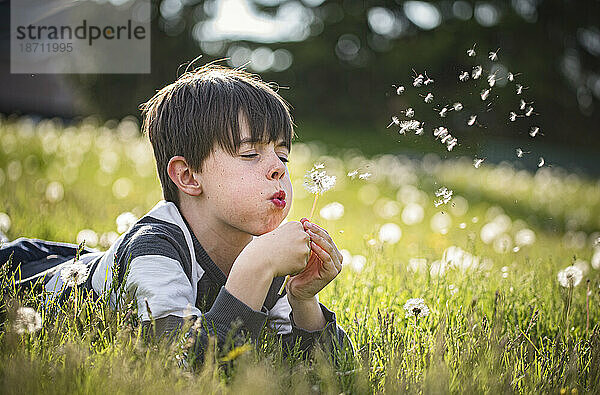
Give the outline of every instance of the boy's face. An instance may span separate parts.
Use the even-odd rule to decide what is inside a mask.
[[[202,183],[202,195],[213,219],[222,224],[253,235],[260,235],[274,230],[285,218],[289,212],[292,200],[292,187],[286,164],[289,152],[282,141],[263,143],[250,141],[250,133],[247,126],[242,122],[241,131],[241,145],[234,157],[218,146],[203,164],[201,175]]]

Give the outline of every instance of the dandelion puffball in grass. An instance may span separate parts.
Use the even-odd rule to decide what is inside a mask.
[[[422,318],[427,317],[430,313],[429,309],[422,298],[414,298],[409,300],[404,304],[404,309],[406,313],[405,318],[415,317],[416,318]]]
[[[520,247],[526,246],[534,244],[536,240],[536,236],[533,230],[525,228],[518,231],[515,235],[515,243]]]
[[[64,197],[64,189],[61,183],[57,181],[52,181],[54,182],[50,182],[46,188],[45,196],[48,201],[52,203],[58,202],[62,200]]]
[[[432,216],[430,222],[430,226],[433,231],[440,234],[447,234],[452,224],[452,220],[449,214],[447,213],[438,212]]]
[[[595,269],[597,270],[600,269],[600,248],[596,247],[594,250],[594,252],[591,259],[591,266]]]
[[[4,212],[0,212],[0,232],[8,232],[11,226],[11,220],[9,216],[5,213]]]
[[[353,255],[352,258],[350,265],[355,272],[360,273],[363,269],[367,261],[366,259],[367,258],[362,255]]]
[[[393,223],[387,223],[380,227],[378,236],[380,241],[386,243],[391,244],[395,244],[401,239],[402,233],[401,228],[397,224]]]
[[[567,288],[572,286],[573,287],[577,286],[581,281],[583,277],[583,272],[578,267],[574,266],[568,266],[568,267],[558,272],[557,279],[560,285]]]
[[[417,273],[426,271],[427,267],[427,259],[423,258],[410,258],[407,267],[407,271],[413,273]]]
[[[577,259],[574,263],[573,266],[581,270],[581,271],[583,275],[587,275],[589,271],[589,265],[587,261],[581,259]]]
[[[84,241],[86,246],[93,247],[97,246],[99,240],[98,236],[96,232],[90,229],[83,229],[78,233],[76,238],[77,244],[81,244]]]
[[[320,211],[319,215],[326,220],[330,220],[332,221],[340,219],[344,214],[344,207],[341,203],[337,202],[332,202],[323,207]]]
[[[14,330],[19,334],[30,333],[34,333],[42,328],[42,320],[40,315],[37,311],[32,308],[28,307],[21,307],[17,310],[15,320],[13,326]]]
[[[325,166],[322,164],[315,164],[312,169],[308,171],[305,175],[304,186],[306,190],[313,194],[317,195],[322,194],[333,187],[336,181],[336,177],[327,175],[325,170],[320,170]]]
[[[75,285],[79,285],[86,281],[89,273],[87,265],[86,265],[78,261],[73,263],[68,264],[61,269],[61,280],[69,287],[74,287]]]
[[[352,254],[346,249],[341,249],[340,252],[342,256],[342,264],[346,265],[352,262]]]
[[[422,206],[417,203],[408,203],[404,208],[401,215],[402,221],[407,225],[414,225],[419,223],[423,221],[424,215],[424,210]]]
[[[116,219],[117,230],[120,234],[125,232],[128,230],[137,222],[138,218],[133,213],[129,212],[122,212]]]
[[[123,199],[127,197],[133,189],[133,183],[128,177],[123,177],[118,179],[113,183],[112,190],[114,196],[118,199]]]

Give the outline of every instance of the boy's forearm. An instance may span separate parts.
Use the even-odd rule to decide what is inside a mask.
[[[323,329],[326,325],[326,321],[318,301],[317,301],[316,296],[307,300],[298,300],[288,294],[288,300],[292,309],[295,324],[298,327],[308,331],[314,331]]]
[[[273,280],[273,276],[269,270],[266,270],[259,265],[249,256],[240,256],[233,265],[226,282],[225,287],[229,293],[256,311],[261,311],[264,302],[271,284]]]

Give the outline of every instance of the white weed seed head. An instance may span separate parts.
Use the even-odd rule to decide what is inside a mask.
[[[15,320],[13,324],[14,330],[19,334],[30,333],[34,333],[41,329],[42,325],[42,320],[40,315],[37,311],[30,307],[20,307],[17,311]]]
[[[482,73],[482,67],[479,65],[473,68],[472,74],[472,78],[475,79],[481,78],[480,77]]]
[[[540,128],[536,126],[532,126],[530,130],[529,134],[531,137],[535,137],[539,132]]]
[[[558,272],[557,278],[560,285],[567,288],[570,287],[574,287],[578,285],[581,281],[583,277],[583,273],[579,267],[575,266],[570,266]]]
[[[427,317],[430,313],[429,309],[422,298],[412,298],[407,301],[404,306],[404,309],[406,313],[405,318],[415,317],[416,318]]]
[[[75,285],[79,285],[83,283],[87,280],[88,276],[88,266],[79,261],[67,265],[61,269],[61,278],[64,283],[69,287],[74,287]]]
[[[516,120],[517,116],[518,115],[514,112],[512,110],[509,114],[509,118],[511,122],[514,122]]]
[[[525,115],[528,117],[532,115],[533,114],[533,110],[534,110],[532,106],[529,106],[526,110]]]
[[[500,48],[495,51],[493,51],[489,52],[489,56],[488,56],[491,61],[496,61],[498,60],[498,56],[497,53],[499,52]]]
[[[457,102],[453,104],[453,109],[456,111],[460,111],[464,108],[463,107],[462,103],[458,102]]]
[[[326,191],[330,189],[334,186],[336,181],[336,177],[327,175],[325,171],[318,171],[325,166],[322,164],[315,164],[312,169],[308,171],[305,175],[304,186],[306,190],[313,194],[322,194]]]
[[[405,115],[406,117],[411,118],[413,117],[415,113],[413,109],[412,108],[408,108],[407,110],[406,108]]]
[[[545,162],[544,158],[542,157],[540,157],[538,163],[538,168],[542,168],[540,167],[544,166]]]
[[[469,57],[473,57],[476,56],[476,52],[475,50],[476,44],[474,44],[472,48],[468,49],[466,52]]]
[[[520,102],[519,108],[520,110],[524,110],[526,106],[527,103],[526,103],[524,99],[521,99]]]
[[[434,97],[432,93],[429,93],[425,96],[424,101],[425,103],[429,103],[433,101]]]
[[[464,71],[460,73],[458,79],[462,82],[464,82],[468,80],[470,76],[468,72],[466,71]]]
[[[476,168],[479,168],[483,162],[484,162],[485,158],[475,158],[473,162],[473,166]]]
[[[489,89],[484,89],[485,90],[482,90],[481,94],[481,98],[484,102],[488,97],[489,95],[491,90]]]
[[[469,118],[468,122],[467,120],[467,125],[469,126],[473,126],[476,122],[477,115],[471,115]]]

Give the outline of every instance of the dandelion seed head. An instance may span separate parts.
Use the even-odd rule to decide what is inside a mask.
[[[61,269],[61,280],[69,287],[74,287],[75,285],[79,285],[83,283],[87,280],[88,276],[88,266],[84,264],[79,261],[67,265]]]
[[[33,334],[42,328],[42,322],[41,315],[37,311],[30,307],[21,307],[17,310],[15,320],[13,326],[14,330],[19,334],[29,333]]]
[[[415,317],[416,318],[427,317],[430,313],[430,311],[424,300],[421,298],[412,298],[407,301],[404,306],[404,309],[406,313],[405,318]]]
[[[312,169],[308,171],[305,175],[305,179],[303,185],[307,191],[313,194],[321,194],[332,188],[335,184],[336,180],[336,177],[327,175],[325,171],[318,171],[325,166],[322,164],[315,164]]]
[[[581,269],[576,266],[568,266],[568,267],[558,272],[557,279],[560,285],[567,288],[570,287],[576,287],[581,281],[583,277],[583,273]]]

